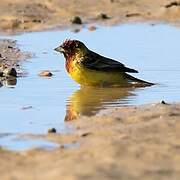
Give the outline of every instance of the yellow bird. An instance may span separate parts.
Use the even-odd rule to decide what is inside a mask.
[[[70,76],[77,82],[83,86],[98,86],[102,87],[107,86],[118,86],[122,87],[133,86],[148,86],[153,85],[153,84],[136,78],[126,73],[137,73],[138,71],[127,67],[123,64],[117,61],[102,56],[90,50],[81,42],[77,40],[67,40],[61,44],[59,47],[55,48],[56,51],[63,53],[64,56],[66,61],[65,63],[66,65],[66,69]]]

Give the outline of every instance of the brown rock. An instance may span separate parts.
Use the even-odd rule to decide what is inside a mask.
[[[140,14],[138,13],[130,13],[125,15],[127,16],[125,17],[131,17],[140,16]]]
[[[107,14],[103,13],[100,13],[97,17],[99,18],[97,19],[102,19],[107,20],[105,19],[110,19],[110,18]]]
[[[88,29],[89,31],[93,31],[97,29],[95,26],[89,26]]]
[[[180,6],[180,2],[178,1],[175,1],[171,2],[169,4],[165,5],[165,8],[170,8],[174,6]]]
[[[82,21],[80,17],[78,16],[74,16],[76,17],[73,17],[72,21],[71,19],[72,24],[80,24],[78,25],[82,24]]]
[[[48,131],[48,133],[56,133],[56,129],[54,128],[49,128]]]
[[[17,73],[15,68],[5,68],[3,71],[3,76],[7,77],[10,76],[17,77]]]
[[[41,71],[39,74],[39,76],[46,77],[51,77],[53,74],[48,70],[43,70],[45,71]]]

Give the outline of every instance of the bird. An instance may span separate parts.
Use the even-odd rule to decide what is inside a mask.
[[[89,49],[88,48],[84,43],[78,40],[76,40],[66,39],[63,43],[56,48],[54,50],[63,54],[65,59],[65,67],[68,73],[71,77],[74,80],[78,83],[83,86],[104,87],[112,87],[116,86],[120,87],[139,86],[150,86],[154,84],[143,80],[141,80],[130,75],[127,73],[138,73],[138,71],[127,67],[123,64],[116,60],[114,60],[110,58],[105,57]]]

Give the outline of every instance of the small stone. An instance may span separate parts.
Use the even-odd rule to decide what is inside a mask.
[[[62,149],[65,149],[65,146],[64,145],[60,145],[61,150]]]
[[[53,75],[50,71],[46,70],[41,72],[40,71],[39,76],[46,77],[51,77]]]
[[[0,77],[3,77],[3,73],[4,72],[0,71]]]
[[[71,20],[72,24],[82,24],[82,21],[80,17],[78,16],[76,16]]]
[[[8,77],[10,76],[17,77],[17,73],[15,68],[5,68],[3,71],[3,76]]]
[[[13,49],[13,47],[12,46],[8,46],[9,49]]]
[[[165,5],[165,8],[170,8],[174,6],[180,6],[180,2],[176,1],[172,1],[174,2],[170,2],[169,4]]]
[[[168,104],[163,100],[162,99],[161,104]]]
[[[97,29],[95,26],[89,26],[88,29],[89,31],[93,31]]]
[[[49,128],[48,131],[48,133],[56,133],[56,129],[54,128]]]
[[[91,135],[93,133],[88,132],[87,133],[83,133],[81,136],[81,137],[85,137]]]
[[[108,16],[106,16],[108,15],[104,13],[100,13],[98,16],[98,18],[103,19],[109,19],[111,17]]]
[[[41,20],[39,19],[33,19],[32,22],[37,23],[41,23]]]
[[[140,16],[140,14],[138,13],[130,13],[125,15],[127,16],[125,17],[131,17]]]

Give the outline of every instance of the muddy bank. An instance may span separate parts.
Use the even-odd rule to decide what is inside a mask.
[[[69,122],[78,129],[75,134],[68,135],[50,134],[43,138],[57,142],[61,144],[61,146],[55,150],[50,151],[40,150],[30,150],[16,153],[7,151],[2,149],[0,151],[1,157],[0,161],[1,179],[58,179],[62,177],[64,179],[135,179],[179,179],[180,177],[180,152],[180,134],[179,130],[180,124],[180,104],[175,104],[171,105],[165,104],[154,104],[152,105],[146,105],[135,107],[125,107],[113,109],[107,111],[103,111],[99,114],[90,118],[82,117],[75,121]],[[68,148],[62,145],[66,143],[79,143],[78,146]]]
[[[156,1],[148,0],[98,0],[87,1],[75,0],[77,1],[71,0],[67,1],[63,0],[47,0],[43,1],[39,0],[34,0],[30,1],[26,0],[16,0],[12,1],[8,0],[1,0],[0,5],[0,28],[1,32],[7,32],[9,33],[27,31],[35,31],[57,27],[60,28],[75,27],[79,25],[81,26],[85,24],[98,24],[113,25],[113,24],[142,21],[152,21],[154,22],[161,21],[178,24],[180,23],[180,5],[179,1],[167,0]],[[90,30],[93,28],[89,28]]]
[[[21,61],[26,60],[26,59],[31,57],[31,54],[27,52],[22,52],[18,46],[16,41],[15,40],[5,39],[0,39],[0,63],[3,64],[8,64],[12,66],[14,66],[18,65]]]
[[[17,77],[23,75],[23,73],[21,70],[20,65],[22,61],[31,57],[32,57],[31,53],[26,52],[22,52],[18,47],[15,41],[7,39],[0,39],[0,87],[2,87],[4,85],[8,85],[12,86],[16,85],[17,81]]]

